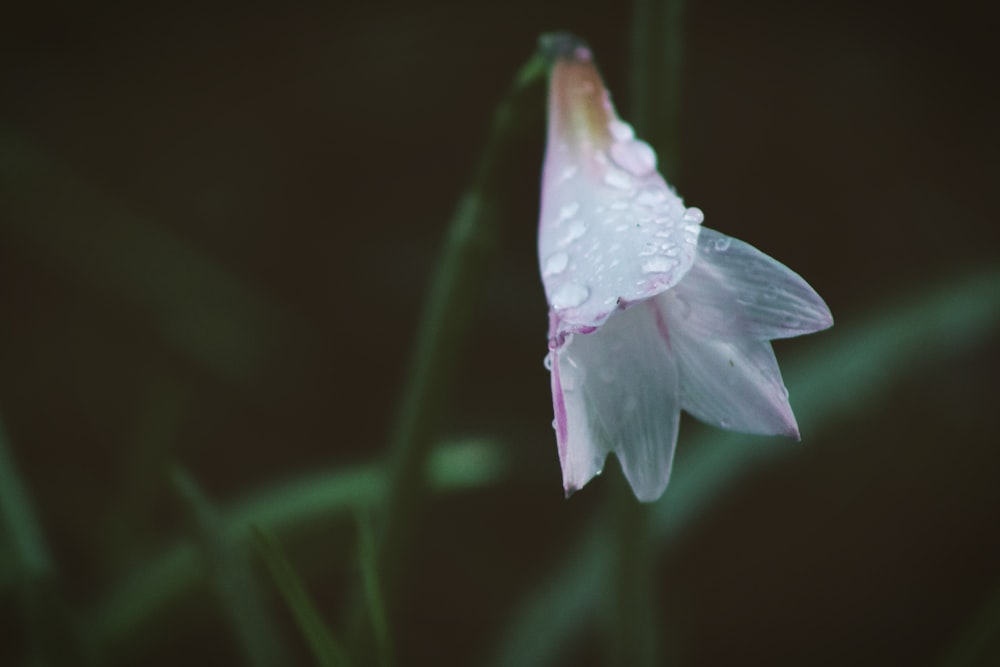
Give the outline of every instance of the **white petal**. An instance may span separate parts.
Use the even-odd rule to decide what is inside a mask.
[[[671,342],[677,355],[680,375],[681,408],[703,421],[722,428],[754,434],[799,436],[797,426],[770,342],[750,340],[725,340],[707,337],[696,327],[691,327],[686,305],[672,291],[657,298],[666,314],[671,334]]]
[[[672,291],[688,307],[687,326],[707,336],[735,340],[747,338],[766,340],[802,335],[827,328],[833,324],[831,313],[821,297],[796,273],[748,244],[707,228],[702,228],[698,246],[698,256],[693,268]]]
[[[676,441],[680,407],[677,362],[669,341],[665,320],[655,300],[649,300],[617,312],[597,332],[568,336],[564,347],[554,351],[553,386],[557,418],[557,429],[565,486],[568,493],[577,490],[599,472],[608,451],[617,454],[627,478],[639,501],[652,501],[660,497],[667,486]]]
[[[688,209],[656,170],[656,157],[649,145],[634,137],[631,127],[619,119],[592,62],[563,60],[554,65],[551,76],[548,142],[544,166],[539,235],[539,258],[546,294],[555,314],[550,339],[600,326],[620,305],[642,301],[677,284],[694,263],[702,214],[696,209]]]

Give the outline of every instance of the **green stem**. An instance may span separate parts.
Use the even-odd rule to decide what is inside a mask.
[[[631,100],[630,119],[640,136],[658,151],[660,159],[660,170],[669,182],[676,185],[677,170],[679,161],[679,126],[681,79],[683,60],[682,20],[684,0],[635,0],[633,4],[633,17],[631,35]]]
[[[637,502],[623,473],[611,476],[611,524],[609,532],[614,542],[610,580],[613,584],[613,592],[608,596],[610,616],[607,620],[609,627],[608,665],[650,666],[656,665],[656,612],[652,594],[655,586],[654,565],[650,526],[650,506]]]
[[[631,117],[638,133],[660,152],[660,169],[672,183],[677,178],[679,97],[682,52],[680,19],[682,0],[635,0],[633,7],[631,70]],[[652,593],[656,578],[650,530],[650,510],[636,501],[623,475],[615,475],[612,492],[614,548],[611,575],[614,590],[610,597],[608,660],[611,665],[651,666],[657,664],[656,607]]]
[[[506,157],[513,131],[518,124],[516,114],[521,92],[544,75],[546,69],[544,57],[536,54],[520,71],[510,91],[495,113],[487,144],[478,163],[471,185],[460,200],[449,227],[442,252],[423,313],[393,437],[389,465],[388,498],[378,551],[384,593],[391,606],[399,568],[426,495],[425,461],[436,436],[447,392],[453,382],[476,305],[479,300],[488,262],[494,251],[500,197],[497,174]]]

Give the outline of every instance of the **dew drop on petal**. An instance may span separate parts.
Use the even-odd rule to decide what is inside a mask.
[[[638,176],[645,176],[656,169],[657,159],[655,152],[648,144],[640,140],[630,140],[616,142],[610,149],[611,156],[614,162],[633,175]]]
[[[683,222],[696,225],[701,224],[704,219],[704,215],[700,208],[694,207],[690,207],[685,210],[683,217]]]
[[[724,252],[729,249],[732,240],[728,237],[720,237],[715,240],[714,245],[714,249],[719,252]]]
[[[558,252],[549,256],[545,263],[543,275],[548,276],[559,274],[567,268],[569,263],[569,256],[563,252]]]
[[[546,370],[552,371],[553,362],[551,353],[547,353],[543,360],[543,364]]]
[[[641,269],[645,273],[665,273],[676,267],[677,261],[665,256],[655,256],[642,263]]]
[[[666,199],[666,194],[662,189],[650,187],[646,187],[638,193],[635,199],[635,203],[640,206],[647,207],[652,207],[658,205]]]
[[[579,210],[580,206],[579,202],[574,201],[561,205],[559,216],[561,220],[571,219]]]
[[[560,309],[573,308],[581,305],[589,299],[590,291],[588,287],[574,283],[567,283],[558,288],[552,296],[552,306],[556,309]]]
[[[634,138],[635,134],[631,125],[618,119],[614,119],[608,124],[608,129],[615,141],[628,141]]]
[[[560,242],[560,245],[565,246],[581,238],[586,233],[586,224],[583,220],[577,219],[573,219],[567,225],[565,235]]]
[[[634,182],[631,176],[627,173],[617,169],[609,169],[603,179],[605,184],[611,187],[622,190],[628,190],[634,187]]]
[[[569,165],[563,169],[560,175],[561,182],[570,181],[577,173],[580,168],[576,165]]]

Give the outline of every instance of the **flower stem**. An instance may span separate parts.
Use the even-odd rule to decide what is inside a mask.
[[[389,462],[388,498],[377,548],[383,591],[390,608],[400,566],[427,491],[426,460],[437,433],[444,402],[462,356],[462,344],[470,327],[485,275],[485,269],[496,244],[499,195],[496,175],[507,157],[513,131],[519,124],[517,114],[523,92],[546,73],[545,56],[536,53],[519,72],[512,87],[495,112],[489,136],[469,187],[459,201],[451,221],[428,295],[396,421]]]
[[[669,182],[676,183],[678,156],[678,127],[680,80],[682,52],[681,25],[682,0],[635,0],[633,7],[631,70],[631,117],[639,135],[645,137],[660,154],[660,168]],[[611,597],[608,660],[613,665],[651,666],[657,664],[656,606],[654,602],[655,572],[650,524],[650,508],[635,501],[624,475],[616,475],[612,491],[612,510],[615,547],[612,559],[612,579],[614,592]]]
[[[611,490],[611,531],[615,546],[612,552],[611,580],[613,587],[608,620],[610,633],[608,665],[652,666],[657,664],[655,609],[653,602],[654,578],[653,555],[650,526],[650,506],[636,501],[624,474],[613,475]]]
[[[660,171],[669,182],[676,185],[679,150],[679,116],[683,49],[682,30],[683,0],[635,0],[633,4],[633,17],[631,39],[631,101],[630,118],[638,133],[658,152],[660,159]]]

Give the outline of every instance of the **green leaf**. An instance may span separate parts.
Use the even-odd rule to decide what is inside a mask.
[[[217,511],[213,522],[218,522],[221,536],[230,543],[245,545],[252,525],[257,523],[285,533],[322,522],[328,522],[332,517],[383,501],[386,488],[386,472],[380,464],[367,464],[350,468],[327,470],[268,487]],[[180,542],[127,576],[88,616],[93,620],[88,633],[99,646],[115,644],[154,619],[157,611],[176,603],[193,592],[202,581],[199,576],[203,569],[199,548],[189,542]],[[432,488],[437,492],[450,493],[491,485],[505,478],[509,467],[502,448],[492,440],[473,438],[442,445],[435,449],[429,459],[426,472]]]
[[[328,628],[307,591],[302,580],[289,560],[280,543],[274,534],[255,525],[253,531],[257,551],[266,564],[274,581],[295,618],[297,625],[312,651],[318,665],[322,667],[342,667],[350,664],[347,653]]]
[[[202,553],[207,563],[209,574],[223,613],[247,662],[254,667],[278,667],[290,664],[282,646],[276,627],[270,618],[261,592],[252,571],[246,545],[230,539],[220,515],[201,491],[193,478],[183,470],[177,468],[172,471],[172,481],[192,520]]]

